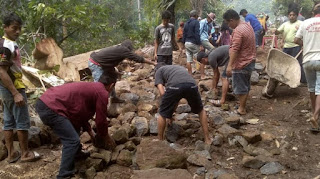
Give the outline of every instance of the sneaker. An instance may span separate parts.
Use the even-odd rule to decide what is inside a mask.
[[[76,154],[75,159],[85,159],[89,157],[90,156],[90,152],[86,150],[81,150]]]

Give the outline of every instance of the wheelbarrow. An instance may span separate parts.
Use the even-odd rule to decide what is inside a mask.
[[[274,39],[272,43],[272,48],[269,52],[267,59],[267,65],[266,70],[269,77],[278,80],[278,81],[287,85],[292,88],[297,88],[300,84],[301,72],[301,68],[299,63],[297,59],[301,53],[303,51],[302,50],[298,53],[296,57],[293,57],[277,49],[273,48],[274,46]]]

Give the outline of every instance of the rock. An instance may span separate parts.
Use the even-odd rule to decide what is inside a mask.
[[[242,135],[248,142],[252,144],[262,140],[262,138],[259,131],[246,131],[242,133]]]
[[[36,148],[41,146],[40,132],[41,132],[40,128],[33,126],[31,126],[28,131],[28,144],[30,148]]]
[[[122,93],[120,96],[121,99],[125,100],[130,102],[130,100],[133,104],[137,104],[137,102],[138,102],[140,98],[137,94],[133,93]]]
[[[139,90],[138,92],[137,90],[137,95],[139,95],[140,99],[140,101],[154,101],[155,99],[155,94],[151,93],[153,92],[148,92],[143,90]]]
[[[221,126],[218,130],[219,133],[223,135],[223,137],[227,138],[232,135],[238,134],[239,132],[237,129],[233,128],[226,124],[223,124],[222,127]]]
[[[240,136],[235,136],[234,138],[242,147],[246,147],[248,144],[248,142],[244,137]]]
[[[43,122],[41,120],[38,116],[33,116],[31,117],[30,118],[30,124],[31,122],[33,127],[34,126],[41,128],[43,126]]]
[[[258,72],[262,72],[264,69],[264,67],[262,63],[256,62],[255,65],[255,70]]]
[[[126,103],[128,104],[124,104],[126,105],[122,107],[121,112],[122,113],[132,112],[136,112],[137,110],[137,109],[136,105],[135,105],[131,103]]]
[[[219,177],[219,176],[227,173],[227,172],[223,170],[218,170],[212,169],[208,171],[205,176],[205,179],[215,179]]]
[[[108,117],[115,117],[120,116],[118,115],[122,113],[121,108],[119,103],[111,103],[109,107],[108,108]]]
[[[107,166],[111,160],[112,154],[113,153],[107,150],[101,149],[100,150],[100,154],[104,157],[102,158],[106,163]]]
[[[221,135],[215,135],[215,138],[214,136],[212,144],[215,146],[221,146],[223,143],[223,136]]]
[[[252,71],[252,72],[250,80],[252,85],[255,85],[259,83],[259,73],[258,75],[257,71]]]
[[[143,103],[142,103],[138,105],[138,111],[145,111],[150,112],[154,109],[153,106],[154,105]]]
[[[197,169],[196,174],[202,176],[200,175],[204,175],[206,172],[206,168],[205,167],[201,167]]]
[[[80,137],[80,142],[83,143],[89,143],[91,141],[91,137],[90,136],[87,132],[83,132]]]
[[[212,80],[203,80],[198,83],[199,89],[201,91],[209,91],[210,87],[211,89],[212,84]]]
[[[129,167],[122,166],[115,164],[110,166],[109,166],[104,173],[105,173],[105,178],[100,178],[103,179],[131,179],[131,177],[133,174],[133,172],[131,168]]]
[[[141,137],[133,137],[129,139],[129,140],[133,142],[136,146],[140,144],[142,139]]]
[[[209,151],[204,149],[204,150],[199,151],[195,151],[194,153],[207,159],[210,160],[212,159],[210,154]]]
[[[234,126],[238,127],[240,124],[240,116],[231,116],[227,118],[225,118],[226,123],[232,127],[236,127]]]
[[[149,112],[145,111],[139,111],[138,114],[139,117],[145,117],[149,122],[153,117]]]
[[[136,130],[135,126],[131,125],[127,123],[123,124],[120,128],[120,129],[124,129],[128,135],[128,137],[131,137],[135,135]]]
[[[127,80],[122,80],[124,81],[117,81],[115,85],[115,90],[117,94],[126,93],[130,93],[131,90],[130,85]]]
[[[136,145],[131,141],[129,141],[124,144],[125,145],[125,149],[130,150],[128,151],[132,151],[136,150]]]
[[[183,113],[187,113],[191,112],[191,107],[187,104],[182,104],[178,105],[178,106],[176,110],[176,113],[179,114]]]
[[[134,74],[138,76],[140,80],[143,79],[147,78],[150,74],[152,69],[151,70],[149,69],[140,69],[136,70],[133,74]]]
[[[132,153],[128,150],[122,150],[117,158],[116,162],[118,165],[125,166],[129,167],[132,163]]]
[[[245,152],[253,156],[263,155],[264,156],[268,156],[268,157],[272,156],[272,154],[266,150],[262,148],[255,147],[251,145],[249,145],[243,148]]]
[[[218,179],[240,179],[234,174],[224,173],[226,174],[221,174],[221,175],[216,178]]]
[[[260,168],[260,172],[265,175],[270,175],[278,173],[284,169],[284,168],[280,163],[276,162],[270,162],[264,165],[264,166]]]
[[[60,140],[57,135],[55,135],[49,126],[43,125],[40,130],[41,130],[40,134],[39,137],[40,135],[41,144],[56,144],[60,143]]]
[[[187,119],[188,115],[188,113],[182,113],[177,115],[176,114],[175,119],[179,121],[182,120]]]
[[[7,158],[8,154],[7,149],[5,145],[1,140],[0,143],[0,161],[5,160],[3,159]]]
[[[248,168],[257,169],[261,168],[266,162],[258,159],[258,158],[250,156],[244,156],[242,160],[242,162],[243,166]]]
[[[166,139],[170,142],[174,142],[173,143],[177,141],[182,135],[183,137],[183,132],[184,132],[181,126],[178,125],[173,122],[172,124],[167,126],[167,129],[165,135],[166,135]]]
[[[151,168],[153,169],[143,170],[134,170],[134,173],[131,179],[171,179],[192,179],[192,175],[186,170],[182,169],[177,169],[171,170],[159,168]]]
[[[117,119],[122,122],[121,123],[121,124],[130,123],[131,123],[132,120],[135,116],[135,112],[126,112],[128,113],[120,114]]]
[[[114,132],[112,136],[112,137],[115,141],[117,144],[122,144],[127,142],[129,138],[128,136],[128,132],[127,134],[126,130],[120,128],[120,129]]]
[[[122,145],[118,145],[113,151],[111,157],[111,162],[114,163],[115,163],[120,152],[122,150],[125,148],[125,145],[121,144]]]
[[[86,178],[91,179],[93,179],[96,175],[96,171],[94,167],[89,167],[91,168],[87,169],[85,173],[86,177]]]
[[[112,118],[109,123],[109,126],[116,126],[120,127],[122,125],[120,124],[121,122],[115,118]]]
[[[263,132],[261,133],[262,141],[271,141],[275,139],[275,136],[273,134],[265,132]]]
[[[93,167],[96,171],[102,171],[104,167],[103,161],[104,160],[100,159],[87,158],[85,162],[86,163],[86,167],[89,168]]]
[[[194,154],[190,155],[187,159],[187,160],[190,164],[202,167],[206,167],[210,165],[211,164],[208,159],[204,157],[197,154]]]
[[[185,154],[181,152],[177,151],[169,146],[165,141],[157,141],[150,139],[143,139],[140,144],[137,148],[136,156],[136,160],[137,164],[141,170],[144,170],[157,167],[160,168],[174,169],[181,168],[185,169],[187,166],[187,162]]]
[[[143,117],[134,117],[132,121],[132,125],[134,125],[136,129],[136,133],[138,136],[142,136],[148,133],[149,129],[149,127],[147,119]]]
[[[219,115],[217,115],[213,117],[213,120],[215,125],[223,125],[225,123],[224,119]]]
[[[196,148],[195,146],[195,151],[200,151],[205,150],[205,143],[203,141],[199,140],[198,141],[197,140],[195,144]]]

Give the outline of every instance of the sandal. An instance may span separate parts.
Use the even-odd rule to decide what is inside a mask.
[[[313,127],[309,129],[312,133],[319,133],[320,131],[320,127],[318,128]]]
[[[234,109],[234,113],[240,115],[241,116],[242,115],[246,115],[246,113],[240,113],[237,108],[235,111]]]
[[[210,101],[213,105],[217,107],[221,107],[221,105],[222,105],[220,100],[210,100]]]
[[[42,156],[38,153],[34,151],[32,152],[34,156],[31,158],[23,160],[21,160],[21,163],[30,162],[34,162],[40,159],[41,157]]]
[[[17,156],[12,159],[6,161],[9,163],[10,165],[10,163],[14,163],[18,161],[20,159],[21,155],[22,154],[18,151],[15,152],[16,155]]]

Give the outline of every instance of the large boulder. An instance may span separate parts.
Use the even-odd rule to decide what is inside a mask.
[[[132,125],[135,126],[136,130],[136,134],[139,136],[142,136],[148,133],[149,129],[149,127],[147,119],[143,117],[134,117],[132,121]]]
[[[180,168],[185,169],[187,166],[187,159],[185,154],[181,152],[177,151],[169,146],[165,141],[161,141],[149,139],[143,139],[140,144],[137,148],[136,157],[136,162],[140,169],[144,170],[153,168],[157,168],[178,169]]]
[[[191,179],[193,178],[191,174],[186,170],[182,169],[177,169],[171,170],[160,168],[151,168],[153,169],[143,170],[135,170],[133,175],[131,179],[171,179]]]

